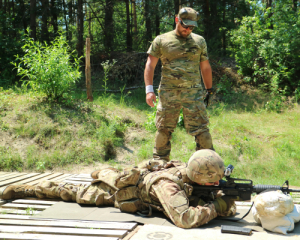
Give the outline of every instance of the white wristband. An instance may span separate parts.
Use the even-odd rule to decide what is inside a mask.
[[[153,85],[147,85],[146,88],[146,94],[151,93],[149,92],[154,92]]]

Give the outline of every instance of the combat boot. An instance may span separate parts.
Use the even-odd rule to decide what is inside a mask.
[[[98,173],[102,170],[96,170],[91,173],[91,177],[94,179],[98,179]]]
[[[35,188],[34,186],[28,185],[10,185],[12,186],[7,186],[0,188],[0,199],[6,200],[13,199],[18,199],[28,197],[36,197]]]

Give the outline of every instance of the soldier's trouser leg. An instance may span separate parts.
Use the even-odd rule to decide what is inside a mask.
[[[108,185],[103,182],[96,183],[91,185],[85,185],[81,184],[77,185],[61,182],[44,181],[37,185],[36,189],[36,193],[37,197],[42,198],[60,198],[66,201],[71,201],[76,202],[82,204],[94,204],[98,206],[101,205],[114,205],[114,195],[113,195],[115,191],[111,189]]]
[[[196,150],[205,149],[210,149],[214,150],[213,148],[212,139],[208,129],[209,119],[207,115],[205,106],[202,97],[203,95],[202,90],[195,89],[191,89],[188,96],[188,93],[186,99],[183,103],[184,122],[187,133],[195,137],[196,146]]]
[[[180,100],[178,98],[180,91],[174,90],[161,90],[159,94],[159,103],[157,108],[156,117],[156,124],[157,132],[155,138],[155,146],[153,152],[153,158],[157,160],[164,160],[169,161],[169,159],[171,148],[171,136],[175,129],[177,124],[180,112],[181,106]]]

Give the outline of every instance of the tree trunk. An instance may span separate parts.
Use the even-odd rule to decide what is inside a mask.
[[[145,8],[144,10],[146,22],[146,43],[147,47],[149,46],[151,41],[152,41],[152,33],[151,24],[150,7],[150,3],[149,1],[151,0],[145,0]]]
[[[41,5],[42,11],[42,21],[41,34],[41,38],[42,42],[46,41],[47,43],[49,40],[49,35],[47,22],[48,16],[48,7],[49,3],[48,0],[41,0],[42,7]]]
[[[105,7],[105,11],[104,30],[104,41],[105,51],[108,52],[113,51],[114,35],[114,24],[113,19],[114,7],[114,0],[105,0],[106,4]]]
[[[69,0],[68,4],[69,20],[69,25],[70,27],[73,23],[73,14],[72,9],[73,7],[72,0]],[[68,39],[70,43],[72,39],[72,31],[69,31],[68,34]]]
[[[131,32],[130,15],[129,4],[129,0],[125,0],[126,8],[126,24],[127,28],[125,29],[127,29],[126,34],[126,40],[127,52],[128,52],[132,51],[132,39]]]
[[[156,36],[160,35],[160,18],[159,5],[159,1],[157,0],[155,0],[155,12],[156,10],[155,17],[155,22]]]
[[[23,15],[22,20],[24,32],[27,34],[28,34],[27,28],[28,26],[26,15],[25,7],[24,2],[24,0],[20,0],[20,5],[21,11],[19,11],[23,13]]]
[[[137,21],[136,6],[136,0],[131,0],[132,4],[133,18],[133,28],[134,38],[136,41],[137,37]]]
[[[0,10],[2,10],[2,4],[3,6],[2,0],[0,0]]]
[[[190,0],[189,2],[189,6],[192,8],[193,8],[194,2],[194,0]]]
[[[266,8],[271,8],[272,6],[272,0],[266,0]],[[268,28],[270,29],[273,29],[273,26],[272,22]],[[272,11],[268,16],[268,18],[271,18],[273,14]]]
[[[222,40],[223,56],[227,55],[226,54],[226,30],[223,29],[222,32]],[[222,22],[223,20],[223,25],[225,24],[226,18],[226,0],[223,0],[223,17]]]
[[[293,0],[293,2],[292,7],[295,12],[297,11],[297,0]]]
[[[180,1],[178,0],[174,0],[174,15],[175,16],[177,15],[179,11],[180,5]],[[173,29],[174,27],[175,29],[176,24],[175,19],[175,17],[174,17]]]
[[[84,18],[83,13],[83,2],[82,0],[78,0],[77,13],[77,26],[78,34],[77,45],[77,49],[78,57],[84,56],[83,55],[83,50],[84,46],[83,39],[83,22]]]
[[[51,6],[50,4],[51,14],[51,23],[53,27],[54,32],[54,36],[56,36],[58,31],[57,16],[57,9],[55,5],[55,0],[51,0]]]
[[[37,40],[36,35],[36,0],[30,0],[30,37],[34,39],[35,41]]]
[[[204,17],[203,15],[204,32],[204,37],[207,41],[209,40],[211,36],[210,35],[210,13],[209,4],[209,0],[204,0],[203,3],[203,7],[202,5],[203,11],[203,13]]]
[[[66,19],[67,14],[66,9],[66,5],[65,0],[63,0],[63,12],[65,24],[66,30],[66,39],[69,40],[68,37],[69,28],[67,18]]]

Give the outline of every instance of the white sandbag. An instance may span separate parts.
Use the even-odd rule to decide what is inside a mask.
[[[270,231],[276,232],[278,233],[287,234],[288,231],[292,231],[294,228],[294,223],[300,221],[300,205],[294,205],[293,201],[291,196],[283,194],[280,190],[276,191],[272,191],[263,193],[256,196],[254,200],[254,205],[252,211],[254,218],[256,222],[262,225],[262,227]]]

